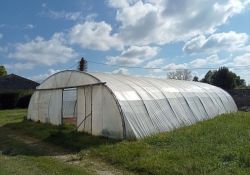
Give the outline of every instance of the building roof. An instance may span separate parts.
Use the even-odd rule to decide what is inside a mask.
[[[5,76],[0,77],[0,92],[7,91],[19,90],[23,90],[36,89],[36,87],[40,84],[36,82],[26,78],[19,76],[15,74],[10,74]]]

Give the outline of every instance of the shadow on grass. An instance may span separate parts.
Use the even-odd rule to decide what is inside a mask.
[[[77,153],[82,150],[86,150],[91,148],[95,148],[104,145],[114,144],[120,141],[102,137],[98,137],[85,133],[76,131],[74,126],[70,125],[58,126],[54,126],[49,124],[45,124],[34,122],[27,120],[23,120],[22,122],[14,123],[10,123],[0,127],[0,153],[7,155],[28,155],[41,156],[60,155],[73,153]],[[53,144],[54,146],[48,145]]]

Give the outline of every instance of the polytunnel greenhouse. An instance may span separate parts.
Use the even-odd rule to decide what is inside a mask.
[[[56,125],[60,125],[68,122],[73,123],[78,131],[83,131],[93,135],[119,139],[127,139],[142,138],[157,133],[172,130],[179,127],[192,124],[202,120],[210,119],[220,114],[233,112],[237,111],[236,104],[230,95],[222,89],[208,84],[190,81],[161,79],[144,77],[136,77],[124,75],[100,73],[88,73],[77,71],[67,70],[55,74],[47,78],[35,91],[30,101],[27,118],[35,121],[39,121],[43,123],[50,123]]]

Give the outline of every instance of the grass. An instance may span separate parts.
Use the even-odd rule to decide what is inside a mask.
[[[47,157],[26,156],[16,156],[12,157],[4,156],[0,156],[0,175],[6,175],[10,174],[10,175],[14,174],[23,175],[41,175],[48,174],[59,175],[63,174],[68,175],[82,175],[87,174],[83,167],[81,168],[77,166],[70,165],[63,163],[60,162],[54,159]]]
[[[23,118],[26,114],[26,110],[5,110],[0,112],[0,171],[0,175],[16,174],[21,175],[37,175],[52,174],[54,175],[59,174],[63,174],[67,175],[72,174],[72,175],[83,174],[88,174],[85,168],[73,165],[67,164],[52,157],[48,151],[42,149],[38,149],[32,145],[28,145],[20,140],[15,138],[15,132],[28,132],[27,128],[30,127],[25,125],[26,121],[23,121]],[[8,127],[9,126],[17,126],[16,130]],[[38,134],[37,130],[36,137],[43,136],[43,134]],[[36,129],[34,127],[28,129],[30,131],[34,130]],[[19,128],[21,124],[23,128]],[[44,130],[43,133],[47,133]],[[47,131],[50,132],[50,130]]]
[[[195,125],[181,128],[171,132],[160,134],[135,142],[124,141],[114,145],[108,145],[102,146],[97,149],[92,149],[91,151],[93,155],[102,157],[104,159],[109,162],[123,166],[132,171],[141,172],[144,174],[212,174],[250,174],[250,113],[242,112],[232,114],[226,114],[211,120],[201,122]]]
[[[250,170],[250,113],[244,112],[223,115],[211,120],[200,122],[194,125],[181,128],[170,132],[159,134],[137,141],[122,141],[120,142],[100,137],[94,137],[87,134],[76,132],[72,126],[64,126],[58,127],[47,124],[34,123],[23,119],[26,111],[16,110],[10,111],[0,111],[0,125],[3,125],[0,129],[0,150],[2,150],[1,146],[4,144],[1,138],[4,137],[5,130],[10,130],[15,133],[26,135],[47,142],[62,146],[77,154],[79,159],[97,158],[109,163],[117,167],[141,174],[185,174],[189,175],[204,174],[249,174]],[[55,162],[59,164],[52,167],[48,166],[55,160],[46,155],[43,155],[43,150],[36,151],[27,149],[22,150],[23,146],[11,141],[8,145],[15,144],[10,147],[17,149],[8,152],[17,156],[4,155],[0,157],[0,168],[8,171],[13,170],[6,165],[1,163],[8,161],[10,166],[19,167],[25,166],[26,170],[33,167],[42,174],[56,174],[60,170],[59,174],[76,174],[83,170],[78,167],[65,166],[60,162]],[[4,174],[12,174],[12,172],[8,172]],[[44,160],[49,163],[43,164]],[[15,173],[19,175],[24,173]],[[34,175],[39,173],[30,173]],[[60,166],[65,167],[60,169]]]
[[[24,120],[21,122],[17,122],[14,119],[14,123],[10,122],[4,126],[24,135],[27,135],[46,142],[56,144],[54,145],[59,145],[64,148],[71,150],[73,152],[78,152],[85,149],[92,148],[99,146],[103,144],[112,144],[117,142],[117,141],[110,139],[109,139],[102,137],[94,137],[89,134],[81,132],[77,132],[74,127],[73,125],[55,126],[48,124],[44,124],[33,122],[29,120]]]
[[[0,110],[0,126],[2,126],[6,124],[15,123],[22,122],[26,115],[27,111],[26,109],[19,109],[15,110]]]

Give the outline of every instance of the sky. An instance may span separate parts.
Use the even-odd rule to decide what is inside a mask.
[[[218,68],[222,66],[226,66],[246,80],[250,85],[250,22],[250,0],[156,0],[74,0],[27,0],[21,1],[10,0],[1,2],[0,9],[0,64],[7,68],[8,73],[14,73],[31,79],[40,82],[47,77],[59,71],[70,69],[76,69],[78,60],[83,56],[88,62],[88,71],[127,74],[137,76],[145,76],[165,78],[168,73],[180,69],[189,69],[193,76],[198,76],[201,80],[210,68]]]

